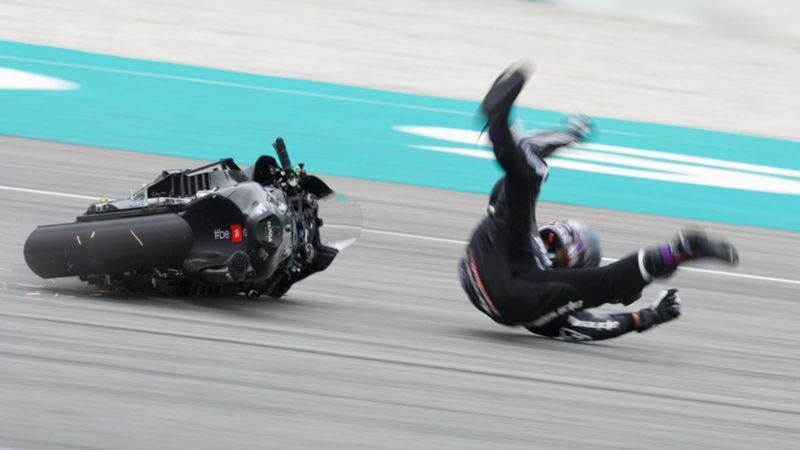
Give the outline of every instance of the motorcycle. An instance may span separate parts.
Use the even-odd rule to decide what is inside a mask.
[[[127,198],[114,200],[106,198],[94,203],[73,223],[40,226],[33,231],[25,242],[24,255],[28,267],[41,278],[78,276],[81,280],[105,290],[118,291],[153,291],[165,295],[218,296],[236,295],[281,297],[293,284],[329,267],[342,247],[335,244],[323,244],[320,231],[324,224],[320,214],[320,201],[340,197],[321,179],[306,172],[303,163],[293,168],[283,139],[278,138],[273,145],[280,162],[267,155],[261,156],[253,166],[243,170],[230,158],[192,169],[166,170]]]

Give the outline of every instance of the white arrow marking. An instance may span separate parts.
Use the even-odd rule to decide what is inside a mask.
[[[707,158],[668,152],[638,149],[608,145],[587,143],[573,146],[556,154],[556,158],[549,159],[548,164],[553,167],[611,175],[672,182],[778,194],[800,195],[800,171],[791,169]],[[472,130],[439,127],[397,126],[398,131],[460,144],[470,144],[474,146],[489,146],[487,138]],[[483,159],[494,159],[493,151],[483,149],[440,146],[412,145],[411,147],[429,151],[442,152]]]
[[[29,72],[0,67],[0,90],[70,90],[77,89],[79,85],[65,80]]]

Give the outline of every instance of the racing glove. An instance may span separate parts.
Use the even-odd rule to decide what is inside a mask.
[[[635,313],[638,317],[637,331],[642,332],[656,325],[673,320],[679,317],[681,313],[681,301],[678,295],[678,289],[670,289],[665,291],[661,291],[656,300],[650,307],[642,309],[637,313]]]
[[[568,124],[569,133],[575,137],[578,142],[584,141],[588,135],[592,132],[593,124],[590,118],[584,114],[577,114],[570,117]]]

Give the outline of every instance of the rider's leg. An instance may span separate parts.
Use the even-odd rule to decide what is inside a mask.
[[[735,248],[725,240],[711,239],[703,231],[682,231],[670,243],[637,252],[609,265],[597,268],[583,269],[528,270],[518,274],[512,282],[512,298],[509,303],[514,305],[517,323],[538,323],[537,327],[546,325],[553,320],[571,312],[576,304],[580,303],[580,309],[596,306],[609,302],[625,302],[649,284],[653,279],[670,276],[681,263],[697,259],[714,258],[732,264],[738,263],[738,254]],[[539,313],[539,317],[530,317],[534,313]],[[533,306],[521,306],[530,302]]]
[[[506,172],[500,183],[501,189],[495,189],[494,213],[499,229],[497,239],[506,241],[499,244],[509,249],[511,259],[528,260],[535,265],[530,235],[533,221],[535,204],[541,182],[547,171],[547,167],[543,160],[534,155],[528,155],[516,144],[509,129],[508,120],[512,105],[525,83],[527,75],[524,69],[516,69],[510,68],[500,75],[488,92],[481,105],[489,125],[489,135],[496,158]]]
[[[738,261],[738,253],[735,247],[726,240],[710,238],[703,230],[689,229],[680,231],[677,236],[667,243],[651,248],[640,250],[639,257],[643,270],[652,278],[661,278],[671,276],[679,265],[688,261],[705,258],[716,259],[731,265],[736,265]]]

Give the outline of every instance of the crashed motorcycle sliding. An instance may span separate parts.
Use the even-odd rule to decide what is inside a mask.
[[[73,223],[41,226],[33,231],[25,243],[24,256],[28,267],[41,278],[77,277],[102,289],[117,291],[153,290],[164,295],[218,296],[242,294],[249,296],[267,295],[280,298],[293,284],[328,267],[338,254],[338,249],[322,243],[319,233],[324,221],[319,216],[319,200],[334,195],[330,187],[319,178],[306,172],[302,164],[292,167],[284,142],[279,137],[274,144],[281,165],[272,156],[262,155],[253,166],[243,170],[230,158],[189,170],[167,170],[126,199],[98,201]]]

